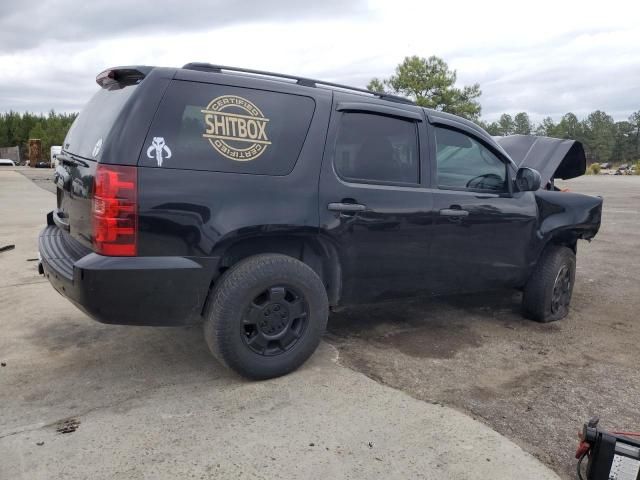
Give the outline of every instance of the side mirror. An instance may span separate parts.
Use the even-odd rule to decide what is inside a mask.
[[[541,188],[541,177],[540,173],[536,170],[528,167],[523,167],[518,169],[515,180],[517,187],[519,191],[535,191]]]

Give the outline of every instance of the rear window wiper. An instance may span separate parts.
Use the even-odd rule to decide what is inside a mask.
[[[90,167],[88,163],[80,158],[71,154],[67,152],[62,153],[57,156],[62,162],[63,164],[68,163],[66,164],[78,165],[86,168]]]

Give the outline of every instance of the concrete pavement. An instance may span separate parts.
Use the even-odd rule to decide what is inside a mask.
[[[17,248],[0,254],[0,360],[7,365],[0,368],[0,479],[225,478],[301,478],[556,479],[556,475],[515,444],[472,418],[449,408],[422,402],[341,366],[335,349],[325,343],[302,369],[283,378],[264,382],[247,382],[216,363],[207,350],[200,329],[103,326],[91,320],[55,292],[35,271],[35,262],[26,261],[37,256],[37,233],[44,224],[44,214],[54,206],[56,198],[14,171],[1,170],[0,175],[0,245],[15,244]]]

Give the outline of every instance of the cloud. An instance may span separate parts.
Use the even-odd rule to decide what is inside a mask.
[[[108,66],[135,64],[179,66],[194,60],[288,73],[364,87],[372,77],[388,77],[405,55],[442,56],[457,72],[460,85],[479,82],[483,93],[480,99],[485,119],[494,120],[503,112],[528,111],[536,122],[549,114],[556,119],[571,110],[580,116],[601,108],[620,120],[640,108],[640,91],[635,84],[640,76],[640,27],[636,22],[640,6],[616,0],[610,0],[606,9],[584,3],[538,0],[535,7],[523,10],[501,0],[452,4],[405,0],[395,0],[392,4],[383,0],[303,2],[285,0],[244,2],[144,0],[135,3],[122,0],[87,2],[64,0],[4,0],[0,22],[0,111],[11,109],[45,112],[49,110],[78,111],[96,89],[95,75]]]
[[[639,31],[632,29],[621,29],[612,31],[590,30],[573,32],[540,44],[533,49],[522,50],[516,47],[507,47],[490,52],[472,53],[452,60],[463,73],[461,81],[478,81],[482,87],[483,118],[494,121],[502,113],[528,112],[534,120],[539,121],[547,115],[557,119],[570,110],[581,118],[596,109],[605,110],[618,120],[626,119],[631,112],[640,109],[640,91],[637,87],[637,80],[640,76],[640,53],[635,46]]]
[[[187,1],[165,0],[111,0],[107,1],[59,0],[5,0],[0,16],[0,54],[35,48],[50,41],[76,42],[116,37],[125,35],[156,34],[168,35],[180,32],[195,32],[203,30],[211,30],[228,25],[278,19],[283,22],[340,15],[365,14],[365,5],[361,2],[342,2],[338,0],[324,0],[320,2],[300,2],[296,0],[246,0],[242,1],[216,0],[195,0]]]

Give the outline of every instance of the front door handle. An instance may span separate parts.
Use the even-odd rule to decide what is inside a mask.
[[[441,216],[451,217],[455,217],[460,218],[469,216],[469,212],[465,210],[457,209],[441,209],[439,212]]]
[[[361,204],[353,203],[346,203],[338,202],[336,203],[329,203],[327,207],[329,211],[338,212],[348,213],[352,213],[361,212],[366,210],[366,206]]]

